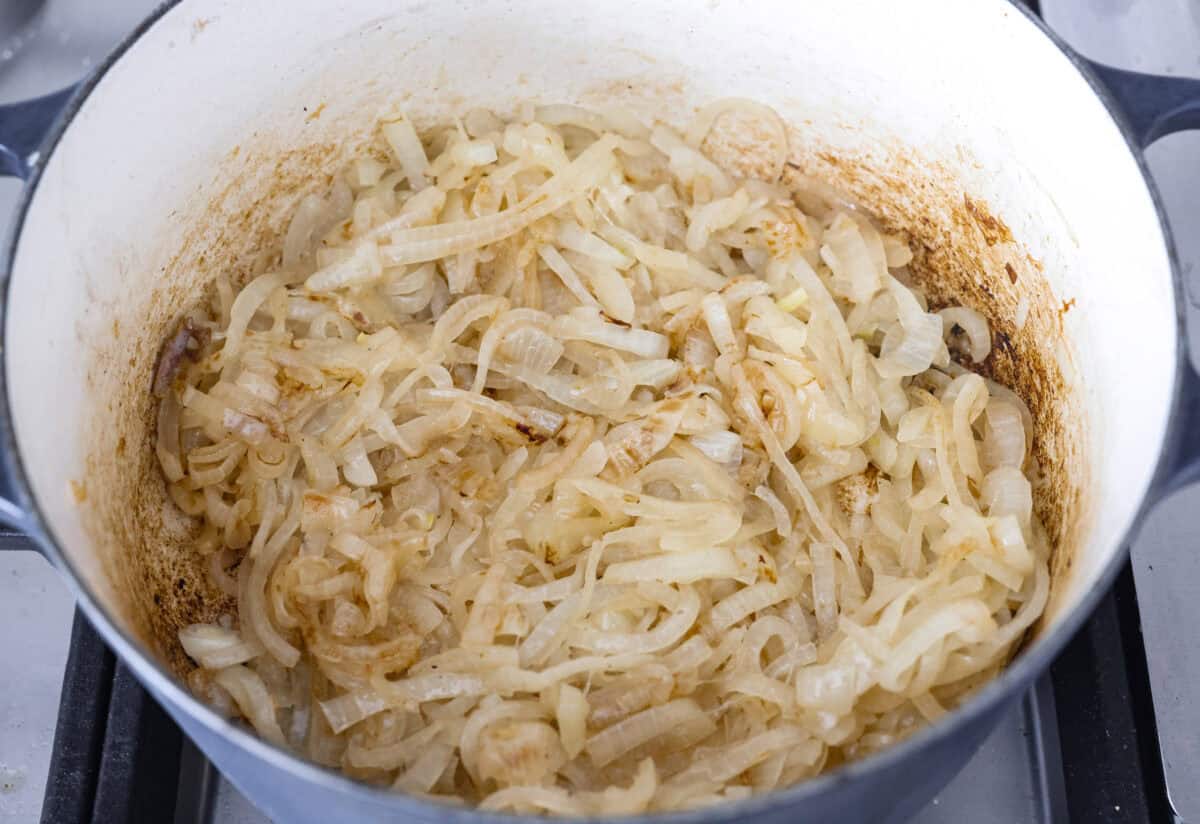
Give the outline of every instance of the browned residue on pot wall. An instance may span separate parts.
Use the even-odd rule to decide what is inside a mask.
[[[802,176],[813,177],[850,195],[888,229],[906,237],[915,255],[909,271],[934,308],[961,304],[977,310],[989,319],[993,337],[991,353],[983,365],[963,364],[1013,389],[1027,404],[1034,418],[1033,455],[1040,473],[1034,492],[1036,511],[1047,531],[1052,548],[1050,616],[1070,572],[1083,518],[1089,467],[1085,461],[1086,417],[1069,375],[1063,375],[1061,353],[1070,352],[1061,327],[1062,301],[1053,294],[1042,271],[1042,264],[1030,256],[1002,219],[992,213],[985,202],[966,193],[952,172],[899,147],[880,157],[854,157],[806,147],[800,134],[792,133],[793,158],[784,172],[799,183]]]
[[[219,272],[240,283],[274,263],[259,250],[276,249],[297,202],[343,164],[356,140],[340,146],[319,144],[288,152],[243,146],[231,151],[215,178],[225,186],[199,215],[191,213],[176,254],[160,273],[161,288],[129,313],[137,322],[122,325],[138,331],[101,342],[89,375],[89,389],[98,397],[111,399],[99,413],[86,468],[89,485],[105,494],[90,495],[84,517],[101,550],[108,574],[124,601],[126,616],[140,635],[176,673],[185,674],[192,666],[178,643],[178,629],[191,623],[208,621],[233,611],[234,603],[214,586],[194,545],[199,523],[183,515],[169,498],[154,449],[157,400],[151,392],[157,355],[163,342]]]

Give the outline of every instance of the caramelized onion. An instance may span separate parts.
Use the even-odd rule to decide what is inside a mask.
[[[524,108],[514,120],[476,109],[458,123],[420,132],[402,113],[386,116],[376,141],[325,189],[300,199],[281,242],[256,256],[276,268],[251,271],[239,292],[223,278],[163,351],[155,448],[171,500],[199,522],[196,550],[237,614],[180,630],[181,648],[200,667],[189,682],[269,740],[398,791],[456,798],[498,811],[604,816],[689,808],[793,783],[903,736],[952,709],[1005,663],[1049,597],[1048,549],[1027,476],[1033,421],[1018,397],[950,360],[950,348],[977,363],[987,357],[991,335],[982,315],[956,306],[931,314],[923,297],[900,281],[912,253],[837,196],[819,214],[803,215],[778,180],[790,146],[782,120],[766,106],[732,98],[704,108],[686,134],[624,114],[560,105]]]

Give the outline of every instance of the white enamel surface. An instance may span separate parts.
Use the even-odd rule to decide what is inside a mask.
[[[1091,423],[1094,519],[1065,594],[1069,604],[1090,588],[1132,521],[1154,469],[1171,399],[1175,346],[1175,309],[1164,242],[1139,170],[1104,108],[1059,50],[1004,0],[910,0],[900,13],[894,0],[767,0],[751,3],[650,0],[617,6],[600,2],[430,2],[290,0],[284,15],[278,2],[184,2],[158,22],[104,78],[52,156],[26,222],[15,262],[5,349],[17,436],[36,496],[69,558],[86,568],[90,549],[67,485],[82,473],[84,423],[105,413],[105,399],[89,392],[84,379],[88,348],[106,333],[114,316],[135,324],[197,208],[230,182],[217,173],[222,159],[237,145],[297,145],[366,127],[386,102],[400,101],[420,117],[447,115],[478,103],[506,109],[520,99],[604,103],[616,100],[670,120],[685,121],[696,103],[738,94],[767,102],[825,143],[845,149],[904,144],[944,163],[1001,216],[1042,262],[1056,296],[1076,302],[1065,323]],[[305,112],[327,103],[321,119],[308,123]]]

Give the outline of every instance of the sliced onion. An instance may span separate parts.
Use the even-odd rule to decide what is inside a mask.
[[[451,744],[443,742],[432,742],[396,780],[392,787],[407,793],[428,793],[456,757],[454,748]]]
[[[1033,572],[1036,564],[1036,559],[1029,548],[1018,520],[1014,515],[999,516],[989,529],[995,545],[1000,549],[1005,563],[1024,575]]]
[[[615,563],[608,566],[603,577],[604,583],[634,583],[646,581],[658,581],[668,583],[691,583],[708,578],[733,578],[739,574],[739,566],[731,551],[723,548],[710,548],[658,555],[639,560]]]
[[[418,191],[429,185],[427,177],[429,163],[421,142],[411,122],[401,113],[394,118],[383,121],[381,128],[385,138],[404,171],[407,182],[414,191]]]
[[[954,379],[946,389],[944,397],[953,397],[952,424],[955,449],[961,471],[969,479],[980,480],[982,476],[973,428],[974,419],[986,408],[988,401],[986,386],[982,378],[971,373],[966,373]]]
[[[380,248],[385,260],[391,265],[428,261],[469,250],[505,239],[560,208],[581,192],[591,187],[612,164],[612,142],[603,138],[591,145],[563,172],[519,204],[494,215],[428,227],[400,229],[386,223],[372,231],[372,235],[391,235],[391,244]]]
[[[916,661],[918,657],[932,646],[948,636],[962,631],[974,625],[989,625],[994,627],[995,623],[986,607],[977,601],[959,601],[947,605],[932,614],[897,644],[888,660],[880,670],[879,680],[884,687],[893,691],[902,691],[901,677]]]
[[[693,210],[691,215],[685,242],[689,251],[695,253],[702,251],[708,245],[710,235],[714,232],[727,228],[735,223],[744,213],[749,205],[749,197],[744,189],[739,189],[730,197],[716,199]]]
[[[570,622],[577,617],[583,607],[584,595],[581,591],[575,593],[559,602],[533,629],[528,636],[521,644],[519,650],[521,665],[526,666],[535,665],[545,660],[554,650],[554,644],[562,639]]]
[[[168,482],[174,483],[183,479],[184,475],[179,439],[179,424],[180,406],[173,392],[167,394],[160,402],[157,419],[155,450],[161,469]]]
[[[561,247],[622,270],[630,267],[635,259],[612,246],[596,235],[583,229],[574,221],[564,221],[559,227],[556,239]]]
[[[431,673],[413,676],[399,681],[390,681],[385,684],[375,683],[375,687],[387,700],[389,705],[406,704],[419,704],[427,701],[442,700],[465,696],[486,694],[488,690],[484,680],[475,675],[452,673]]]
[[[782,537],[787,538],[791,533],[792,527],[790,514],[773,490],[763,484],[755,489],[754,495],[767,504],[771,511],[774,519],[776,532]]]
[[[868,303],[882,285],[881,277],[884,273],[885,261],[873,259],[858,224],[847,213],[840,213],[823,236],[824,245],[820,251],[821,256],[833,272],[835,289],[855,303]]]
[[[301,200],[288,226],[282,246],[282,264],[284,268],[292,268],[311,253],[311,246],[320,235],[324,227],[332,224],[327,215],[328,206],[323,198],[315,194],[310,194]]]
[[[587,720],[590,710],[588,702],[582,691],[568,684],[560,687],[556,710],[556,719],[563,747],[569,759],[574,758],[585,748],[587,731]]]
[[[546,264],[559,278],[567,289],[582,305],[587,306],[599,307],[599,303],[586,288],[575,269],[554,246],[544,245],[538,249],[540,257]]]
[[[794,688],[765,674],[755,673],[738,673],[727,677],[720,682],[721,689],[729,693],[746,695],[775,706],[782,712],[790,714],[794,704]]]
[[[704,297],[701,303],[702,312],[710,334],[720,354],[729,354],[738,350],[738,344],[727,307],[721,296],[715,293],[710,293]]]
[[[666,358],[669,350],[669,339],[663,335],[646,330],[629,328],[604,321],[598,314],[582,310],[576,310],[567,316],[557,320],[554,331],[562,338],[568,340],[581,340],[623,351],[645,358]]]
[[[723,631],[753,614],[794,596],[799,589],[793,580],[782,580],[774,583],[761,582],[737,591],[715,604],[710,613],[710,621],[716,631]]]
[[[986,430],[981,452],[985,465],[991,469],[1006,466],[1019,468],[1023,465],[1028,448],[1027,435],[1021,413],[1011,404],[995,398],[988,402],[986,410]]]
[[[580,804],[564,789],[552,787],[505,787],[490,794],[480,801],[480,809],[487,811],[500,811],[550,813],[566,816],[581,814]]]
[[[665,656],[664,661],[668,669],[676,673],[685,672],[697,668],[712,656],[713,650],[701,636],[697,635],[686,640]]]
[[[758,734],[733,747],[692,763],[686,770],[671,779],[672,784],[685,786],[690,783],[700,781],[719,785],[757,764],[774,752],[796,746],[808,737],[800,728],[784,726]]]
[[[627,325],[633,323],[636,309],[632,291],[619,269],[598,260],[573,255],[570,260],[586,281],[597,301],[607,314],[615,320]]]
[[[991,472],[984,478],[981,491],[981,499],[986,511],[990,517],[1001,517],[1007,515],[1014,515],[1022,525],[1029,525],[1032,515],[1032,491],[1030,482],[1019,469],[1009,466],[1001,466]]]
[[[973,363],[980,364],[986,360],[991,349],[991,334],[987,320],[981,313],[967,307],[957,306],[939,310],[938,315],[942,318],[945,334],[949,334],[955,326],[961,329],[968,339],[968,353]]]
[[[563,344],[557,339],[539,328],[529,326],[518,329],[507,336],[501,349],[507,358],[521,369],[549,372],[557,363],[564,352]]]
[[[827,637],[832,633],[836,625],[838,604],[833,548],[828,544],[814,541],[810,548],[813,566],[812,580],[814,609],[820,636]]]
[[[745,307],[747,332],[770,340],[785,354],[797,357],[805,357],[805,347],[807,340],[808,329],[804,323],[787,313],[768,297],[757,296],[748,300]]]
[[[530,701],[504,701],[495,696],[489,696],[480,703],[479,707],[470,713],[462,727],[462,731],[457,743],[462,759],[463,766],[477,784],[481,782],[478,766],[479,746],[480,735],[489,725],[502,720],[531,720],[544,718],[545,712],[542,707]]]
[[[703,432],[691,436],[689,440],[698,450],[715,463],[735,466],[740,464],[743,451],[741,439],[737,433],[726,430]]]
[[[327,721],[335,734],[339,734],[356,724],[385,710],[390,705],[382,697],[374,693],[346,693],[335,698],[320,702],[321,709]]]
[[[495,318],[481,339],[476,359],[477,371],[471,389],[473,393],[482,393],[485,384],[488,370],[495,353],[508,334],[519,330],[540,331],[548,328],[550,321],[549,317],[543,313],[533,309],[515,309],[507,311]],[[534,368],[530,363],[519,362],[518,368]],[[561,354],[561,345],[557,354]]]
[[[274,701],[261,677],[251,670],[241,665],[234,665],[221,670],[215,674],[214,681],[231,695],[241,712],[248,718],[258,734],[275,745],[282,747],[286,747],[286,740],[277,720]]]
[[[942,320],[936,315],[922,315],[909,327],[903,329],[898,341],[893,343],[893,336],[889,335],[884,344],[884,354],[877,363],[877,368],[883,377],[904,377],[918,374],[929,369],[944,344],[942,340]]]
[[[718,100],[708,104],[700,110],[686,134],[686,141],[698,149],[720,118],[733,112],[738,112],[748,116],[755,125],[754,134],[764,132],[771,136],[774,145],[770,147],[772,153],[767,177],[772,180],[777,179],[782,172],[789,151],[787,129],[778,113],[770,107],[749,99],[733,97]]]
[[[720,289],[725,283],[725,279],[717,273],[713,272],[685,253],[656,246],[644,242],[628,231],[612,225],[599,226],[600,234],[613,245],[629,253],[650,270],[685,283],[707,289]]]
[[[255,314],[272,293],[286,284],[289,280],[284,272],[260,275],[243,288],[235,299],[230,311],[230,319],[225,334],[225,341],[221,353],[223,363],[227,365],[237,356],[248,327]]]
[[[710,730],[715,727],[700,707],[693,700],[684,698],[675,700],[658,707],[647,709],[609,727],[588,739],[585,749],[593,763],[601,768],[619,757],[658,738],[692,727]]]
[[[217,670],[249,661],[262,653],[262,647],[255,643],[245,641],[237,632],[210,624],[194,624],[179,629],[179,640],[188,656],[207,669]]]
[[[355,437],[350,440],[341,452],[343,473],[348,483],[365,487],[374,486],[378,481],[375,471],[369,460],[361,438]]]
[[[381,280],[384,272],[377,245],[370,243],[363,243],[344,259],[324,267],[309,277],[305,282],[305,287],[312,292],[328,291],[348,287],[361,287]]]

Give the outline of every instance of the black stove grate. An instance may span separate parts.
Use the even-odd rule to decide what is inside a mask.
[[[144,822],[170,822],[175,819],[184,743],[181,731],[107,647],[87,621],[77,612],[75,616],[41,820],[42,824],[140,824]]]
[[[1161,822],[1174,819],[1164,778],[1132,570],[1127,563],[1110,592],[1052,667],[1051,676],[1055,693],[1066,795],[1072,821]]]

